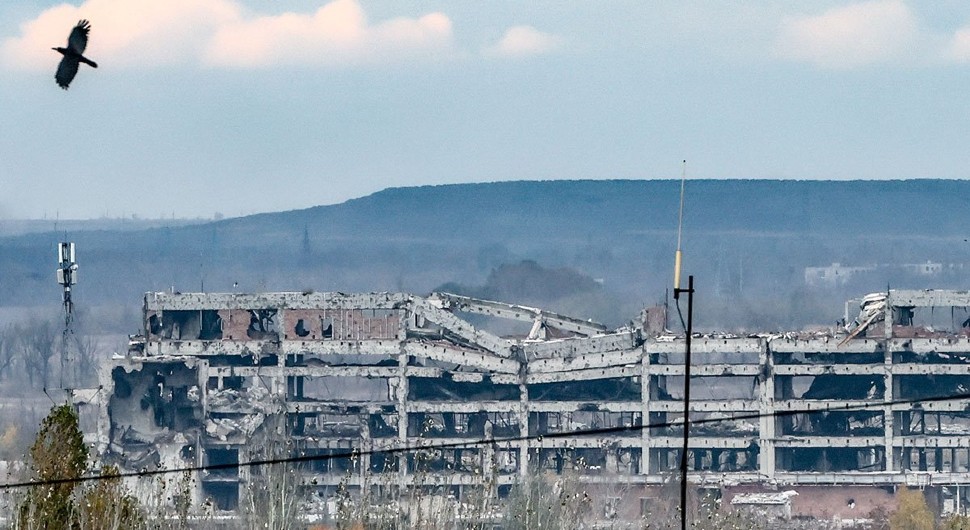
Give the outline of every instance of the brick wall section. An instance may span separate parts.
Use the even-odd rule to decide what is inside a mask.
[[[350,309],[287,309],[282,311],[282,330],[284,339],[293,340],[323,340],[323,321],[332,322],[332,340],[384,340],[397,338],[400,323],[398,311],[376,312],[370,310]],[[294,329],[301,318],[304,322],[304,328],[311,333],[306,337],[299,337]]]
[[[223,336],[223,340],[248,340],[247,331],[250,321],[250,312],[244,309],[221,309],[217,312],[222,322]]]
[[[280,317],[282,337],[287,340],[318,340],[322,338],[321,321],[321,317],[324,311],[316,309],[286,309],[281,311],[283,317]],[[303,328],[310,333],[305,337],[300,337],[295,330],[297,323],[302,319],[303,321]]]

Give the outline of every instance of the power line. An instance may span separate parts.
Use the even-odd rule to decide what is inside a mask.
[[[647,429],[656,429],[685,425],[683,420],[626,426],[576,430],[552,433],[472,440],[381,449],[347,451],[339,453],[256,460],[245,462],[203,465],[169,469],[143,470],[139,471],[56,479],[26,481],[14,483],[0,484],[0,490],[39,486],[164,475],[169,474],[244,468],[293,463],[301,463],[345,459],[367,456],[402,454],[427,450],[456,449],[490,445],[498,445],[526,441],[638,432]],[[970,392],[950,395],[877,402],[837,405],[821,408],[792,409],[767,413],[756,412],[739,414],[727,417],[697,419],[688,421],[688,426],[693,426],[723,422],[833,412],[843,412],[876,409],[889,406],[970,400]]]

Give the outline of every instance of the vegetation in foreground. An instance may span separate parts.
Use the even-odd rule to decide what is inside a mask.
[[[633,525],[621,523],[617,506],[608,507],[602,517],[595,517],[594,501],[570,475],[524,477],[500,505],[484,488],[480,498],[468,498],[457,504],[433,488],[411,487],[403,495],[354,497],[346,487],[339,490],[334,500],[337,507],[334,519],[325,524],[311,524],[302,517],[309,500],[303,495],[295,468],[275,464],[258,470],[246,505],[242,506],[237,517],[227,524],[234,528],[285,530],[295,529],[384,530],[415,528],[424,530],[491,529],[497,525],[509,530],[535,529],[638,528],[644,530],[679,529],[679,511],[673,503],[662,504]],[[67,404],[53,407],[41,425],[27,457],[26,480],[39,482],[13,495],[7,523],[11,530],[51,529],[92,530],[187,528],[210,528],[216,523],[211,504],[193,505],[189,498],[192,477],[185,474],[174,479],[152,479],[148,494],[140,501],[121,479],[79,480],[95,474],[91,456],[84,443],[75,409]],[[869,530],[970,530],[970,516],[954,515],[937,521],[921,491],[902,488],[897,493],[897,509],[889,515],[876,515],[854,527]],[[771,521],[766,515],[721,509],[714,498],[691,498],[690,527],[696,530],[767,530],[771,528],[827,528],[827,522]],[[250,458],[282,458],[293,450],[283,435],[285,421],[270,425],[253,441]],[[96,474],[111,477],[119,472],[111,466],[101,466]],[[677,485],[672,481],[662,498],[675,500]],[[382,491],[382,488],[364,488],[368,491]],[[401,491],[385,487],[383,491]]]

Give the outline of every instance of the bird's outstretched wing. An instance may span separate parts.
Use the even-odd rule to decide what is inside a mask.
[[[68,48],[76,53],[81,54],[85,51],[88,39],[88,35],[90,30],[90,23],[86,20],[80,20],[76,26],[71,31],[68,41]]]
[[[65,55],[61,60],[58,66],[55,76],[56,81],[59,86],[66,90],[77,73],[79,67],[79,63],[78,59],[71,57]]]

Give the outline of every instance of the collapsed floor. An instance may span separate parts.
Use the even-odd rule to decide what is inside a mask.
[[[684,338],[665,333],[662,307],[644,311],[632,325],[618,329],[533,308],[437,293],[425,298],[408,294],[276,293],[259,294],[149,293],[144,300],[144,334],[132,338],[130,351],[104,370],[98,441],[102,455],[126,469],[231,464],[252,460],[268,438],[286,439],[302,457],[361,451],[356,459],[313,460],[302,467],[301,485],[324,503],[340,488],[366,489],[381,484],[443,487],[457,496],[490,487],[502,496],[523,475],[539,471],[566,475],[604,492],[602,512],[613,517],[639,517],[680,464],[683,422]],[[951,291],[894,291],[862,300],[859,318],[827,332],[745,336],[700,336],[693,338],[690,479],[700,487],[752,489],[828,485],[892,487],[900,485],[935,486],[957,511],[967,503],[963,485],[970,484],[970,395],[970,354],[969,320],[959,318],[970,306],[970,293]],[[245,466],[202,473],[190,492],[196,500],[210,499],[222,510],[236,510],[244,501],[257,472]],[[527,333],[503,338],[472,324],[485,317],[525,322]],[[519,439],[405,454],[372,452],[406,446],[498,439]],[[573,436],[572,431],[612,428],[617,432]],[[638,497],[622,504],[630,513],[617,513],[617,497]],[[950,327],[936,322],[949,310]]]

